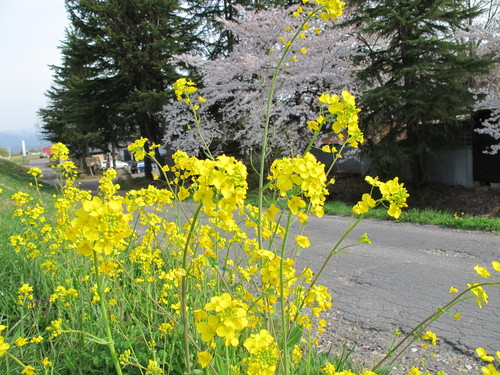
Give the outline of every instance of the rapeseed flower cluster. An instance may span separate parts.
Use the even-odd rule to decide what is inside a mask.
[[[476,349],[477,356],[484,362],[490,362],[486,365],[481,368],[483,375],[500,375],[500,351],[496,351],[495,356],[489,355],[487,351],[484,348],[480,347]]]
[[[50,166],[56,171],[63,177],[66,181],[66,186],[72,185],[77,176],[77,168],[75,164],[69,159],[69,150],[65,144],[59,142],[55,144],[51,147],[50,154],[50,160],[58,163]]]
[[[358,114],[360,110],[356,106],[355,97],[347,91],[343,90],[342,93],[342,102],[338,95],[332,95],[324,93],[317,99],[322,103],[327,105],[327,109],[330,115],[320,121],[316,120],[316,122],[321,123],[328,120],[332,117],[336,120],[332,124],[332,129],[337,135],[340,140],[344,140],[354,148],[358,148],[359,144],[364,142],[364,136],[358,125]]]
[[[26,305],[29,309],[34,307],[33,302],[34,297],[33,294],[34,290],[33,287],[26,283],[24,283],[18,290],[18,304],[22,306]]]
[[[251,375],[255,374],[262,375],[271,375],[275,374],[279,357],[279,352],[277,344],[274,339],[274,338],[266,329],[262,329],[259,333],[250,335],[250,337],[246,339],[243,345],[251,355],[251,357],[244,358],[242,363],[248,367],[247,374]]]
[[[429,342],[434,346],[438,345],[437,344],[437,339],[438,341],[437,335],[433,332],[429,330],[428,330],[420,337],[424,340],[425,340]],[[428,343],[425,343],[421,344],[421,346],[427,349],[429,345]]]
[[[361,201],[360,201],[353,207],[353,211],[357,214],[363,214],[367,212],[378,204],[380,203],[388,206],[387,214],[397,219],[399,218],[402,212],[402,208],[407,207],[406,201],[409,195],[403,183],[399,183],[398,177],[395,178],[386,182],[379,181],[378,177],[374,178],[367,176],[365,179],[368,183],[374,187],[378,187],[382,196],[381,198],[376,201],[373,199],[371,194],[364,194]]]
[[[176,165],[172,168],[177,178],[176,182],[180,179],[187,180],[190,182],[189,188],[180,189],[179,194],[179,200],[183,200],[191,194],[194,201],[201,203],[205,213],[211,216],[218,216],[223,220],[232,218],[232,211],[243,208],[248,186],[246,179],[247,175],[246,165],[232,157],[222,155],[213,160],[207,159],[201,160],[195,157],[190,157],[184,152],[178,151],[172,156]],[[216,199],[218,195],[221,199]]]
[[[6,342],[5,343],[5,339],[3,335],[1,335],[2,331],[3,331],[8,327],[4,325],[0,325],[0,356],[1,358],[10,347],[10,346],[11,345]]]
[[[276,160],[272,163],[268,179],[273,183],[272,187],[279,191],[280,195],[283,197],[289,196],[287,204],[292,214],[297,215],[303,214],[307,205],[305,201],[301,198],[301,194],[308,199],[311,205],[311,212],[319,217],[323,216],[324,212],[323,206],[328,192],[326,188],[326,183],[327,179],[324,164],[320,163],[311,153],[307,153],[303,156],[298,156],[294,158],[287,158]]]
[[[27,173],[34,177],[36,179],[43,177],[43,174],[40,168],[36,167],[33,167],[29,169]]]
[[[70,350],[95,345],[107,346],[116,374],[122,374],[121,366],[134,366],[133,370],[148,374],[172,372],[242,374],[254,375],[290,374],[304,371],[334,375],[354,375],[350,369],[336,369],[332,363],[314,363],[319,337],[328,325],[323,315],[333,308],[331,291],[316,282],[331,256],[342,250],[340,240],[316,275],[312,268],[296,269],[296,255],[312,244],[302,231],[310,215],[323,216],[327,182],[325,167],[311,153],[275,160],[270,166],[269,187],[281,198],[266,208],[245,204],[248,187],[246,166],[241,162],[224,154],[214,159],[206,146],[207,159],[194,158],[182,151],[174,153],[172,165],[159,166],[169,189],[151,186],[119,195],[115,170],[106,171],[100,181],[99,194],[93,195],[76,187],[76,168],[65,145],[58,143],[51,148],[51,160],[58,162],[54,167],[64,179],[54,205],[56,216],[50,217],[44,205],[27,193],[20,192],[11,196],[16,208],[15,215],[25,227],[24,232],[11,236],[10,241],[18,256],[38,270],[45,283],[39,290],[24,282],[18,290],[18,304],[31,309],[21,311],[44,317],[43,334],[31,338],[22,336],[8,342],[1,333],[7,327],[0,325],[0,357],[30,344]],[[315,137],[328,123],[343,143],[356,147],[365,140],[358,126],[358,111],[354,96],[344,90],[340,96],[324,94],[318,99],[326,108],[309,125]],[[366,180],[380,191],[381,199],[366,193],[353,209],[355,213],[362,214],[378,204],[386,204],[389,215],[398,218],[406,205],[407,191],[397,178],[386,182],[370,177]],[[341,16],[344,3],[338,0],[316,0],[316,12],[298,7],[292,16],[318,17],[326,21]],[[198,108],[205,99],[192,100],[198,88],[190,79],[182,78],[173,84],[176,98],[189,105],[199,126]],[[141,137],[128,147],[136,160],[149,159],[156,163],[154,149],[160,147]],[[52,363],[43,351],[31,365],[22,365],[22,372],[29,375],[44,367],[56,373],[64,356],[55,356]],[[488,298],[481,284],[467,285],[481,308]],[[287,54],[294,38],[305,39],[310,28],[306,20],[292,39],[282,38]],[[101,371],[111,371],[108,361],[100,355],[79,362],[83,367],[94,361]],[[489,279],[491,275],[486,268],[476,266],[478,276]],[[430,330],[421,337],[435,345],[437,338]],[[291,236],[291,224],[299,221],[300,232]],[[483,361],[493,361],[485,350],[477,352]],[[488,364],[482,372],[496,374],[493,364]],[[36,179],[41,178],[41,171],[32,168],[29,172]],[[27,317],[18,324],[35,327]],[[365,233],[356,243],[370,243]],[[357,375],[374,375],[373,371],[366,370]],[[493,262],[494,271],[500,271],[500,263]],[[304,55],[309,52],[303,47],[296,50]],[[264,171],[260,176],[262,184],[266,177]],[[329,146],[329,152],[341,154]]]
[[[326,22],[330,20],[339,18],[342,14],[343,8],[346,3],[338,0],[314,0],[320,6],[322,6],[325,12],[318,15],[318,17],[322,19]]]
[[[128,225],[132,218],[131,215],[123,212],[123,202],[119,199],[105,201],[98,197],[94,197],[90,200],[86,200],[82,202],[82,207],[75,212],[75,217],[71,222],[66,231],[67,238],[75,244],[78,254],[86,256],[91,256],[94,252],[111,256],[125,249],[127,242],[124,240],[134,233]]]
[[[196,328],[200,335],[202,340],[208,343],[212,342],[216,336],[224,339],[224,346],[231,346],[239,346],[239,332],[249,325],[249,321],[247,317],[248,306],[244,303],[231,297],[230,293],[224,293],[219,296],[212,297],[205,307],[194,312],[196,324]]]
[[[196,86],[194,82],[185,78],[179,78],[173,85],[173,86],[177,100],[183,100],[183,96],[188,96],[196,92],[197,91]]]
[[[143,137],[139,139],[138,139],[130,144],[127,149],[134,155],[134,160],[139,161],[143,160],[146,156],[146,152],[144,146],[148,140],[146,140],[148,139]]]
[[[338,0],[314,0],[318,7],[313,15],[321,19],[325,22],[339,18],[343,12],[343,8],[346,3]],[[309,14],[301,6],[297,6],[299,7],[293,12],[292,17],[298,17],[304,14]],[[307,4],[310,0],[302,0],[302,4]]]
[[[50,160],[53,161],[69,161],[69,150],[65,144],[59,142],[51,146],[50,151]]]
[[[36,258],[42,272],[50,275],[54,285],[42,299],[59,310],[61,316],[51,316],[45,337],[55,344],[62,334],[81,334],[94,343],[109,345],[114,342],[77,329],[63,330],[62,325],[77,324],[65,311],[80,312],[79,304],[90,306],[78,320],[85,322],[106,315],[108,324],[117,332],[127,332],[127,341],[144,341],[147,354],[174,344],[176,352],[195,352],[196,365],[204,369],[215,366],[223,351],[240,360],[231,367],[235,374],[273,374],[281,371],[285,358],[293,369],[299,369],[310,356],[327,324],[322,315],[333,307],[329,289],[316,283],[314,271],[308,267],[297,273],[293,251],[286,251],[288,246],[306,248],[310,246],[309,238],[301,233],[289,239],[290,226],[282,219],[295,217],[304,226],[310,213],[322,217],[327,183],[325,168],[311,153],[274,161],[269,174],[270,185],[286,203],[279,208],[277,203],[260,212],[258,207],[244,204],[248,187],[246,167],[234,158],[223,156],[213,159],[198,159],[178,150],[173,157],[174,164],[161,169],[171,171],[168,190],[152,186],[127,192],[124,197],[118,194],[119,186],[113,182],[117,172],[109,169],[101,179],[98,196],[94,196],[75,187],[72,181],[66,182],[54,204],[58,214],[53,218],[46,217],[46,209],[29,194],[20,192],[13,195],[18,216],[27,229],[23,234],[12,236],[10,240],[16,251],[30,259]],[[390,216],[399,217],[401,208],[406,207],[407,191],[397,178],[386,182],[370,177],[366,180],[381,191],[379,200],[366,193],[353,209],[357,214],[382,203],[387,205]],[[151,374],[166,370],[168,364],[157,359],[145,361],[127,346],[120,349],[119,364],[137,366]],[[43,307],[34,304],[33,287],[24,283],[19,290],[19,301],[37,312]],[[0,355],[13,347],[23,347],[34,341],[22,336],[10,343],[0,336]],[[481,307],[489,298],[480,284],[469,284],[470,292]],[[144,138],[132,144],[131,150],[137,158],[155,156],[144,149],[148,139]],[[302,337],[290,345],[275,338],[282,335],[293,336],[291,332],[305,332]],[[355,374],[349,370],[336,370],[332,364],[325,364],[320,372],[330,374]],[[74,167],[65,158],[64,148],[58,145],[62,173]],[[58,273],[65,272],[69,263],[80,270],[65,279],[58,279]],[[131,320],[143,326],[140,338],[126,327]],[[490,271],[478,265],[475,269],[479,277],[491,279]],[[198,208],[189,216],[189,204],[178,205],[190,197]],[[133,308],[140,304],[146,325],[132,316],[142,313]],[[422,338],[434,344],[437,338],[428,330]],[[182,330],[186,331],[185,346],[180,345]],[[493,269],[500,272],[500,263],[492,262]],[[138,301],[130,304],[128,295],[133,295]],[[54,365],[47,357],[42,366]],[[316,121],[322,125],[328,120],[318,117]],[[369,243],[364,234],[358,242]],[[184,216],[175,216],[180,206]],[[258,241],[259,230],[265,241]],[[484,367],[493,374],[492,366]],[[247,228],[256,229],[253,235]]]

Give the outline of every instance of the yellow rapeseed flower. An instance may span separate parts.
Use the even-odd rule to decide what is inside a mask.
[[[322,19],[326,22],[331,19],[335,19],[341,16],[343,12],[343,8],[346,3],[338,0],[314,0],[318,5],[322,6],[325,11],[318,14],[318,17]]]
[[[484,289],[476,283],[472,284],[467,284],[467,287],[470,288],[470,292],[474,295],[476,296],[476,303],[480,309],[481,307],[482,309],[482,303],[484,303],[488,304],[488,295]]]
[[[303,248],[308,248],[311,246],[309,241],[308,237],[300,235],[298,235],[295,239],[298,246],[302,247]]]
[[[43,336],[37,336],[33,337],[30,341],[30,343],[38,344],[42,342],[44,340]]]
[[[53,161],[60,160],[65,161],[69,160],[69,151],[67,147],[67,146],[62,143],[57,143],[53,145],[52,144],[50,151],[50,160]]]
[[[481,347],[480,347],[476,349],[476,352],[480,359],[487,362],[492,362],[494,361],[494,357],[489,355],[485,349]]]
[[[412,367],[408,373],[408,375],[420,375],[422,374],[420,370],[417,367],[413,366]]]
[[[173,85],[173,86],[177,100],[183,100],[183,97],[187,97],[187,98],[197,90],[194,82],[185,78],[179,78]]]
[[[143,160],[145,158],[146,154],[144,147],[145,143],[149,140],[146,138],[140,138],[128,146],[128,150],[134,155],[134,159],[137,161]]]
[[[10,347],[10,344],[7,343],[3,340],[5,340],[3,336],[0,336],[0,356],[1,358]]]
[[[19,347],[21,347],[27,345],[29,341],[28,340],[28,339],[22,337],[18,337],[14,342],[15,345]]]
[[[332,125],[332,129],[338,136],[340,140],[345,135],[342,133],[347,132],[348,137],[346,141],[354,147],[357,148],[359,144],[364,142],[364,137],[358,125],[358,112],[361,110],[356,107],[355,97],[347,91],[345,89],[342,93],[342,99],[337,95],[332,95],[324,93],[318,98],[319,102],[327,105],[327,108],[331,115],[335,116],[335,121]]]
[[[431,341],[432,345],[437,345],[437,335],[433,332],[429,330],[422,335],[422,339],[426,340]]]
[[[51,321],[51,326],[47,327],[46,328],[47,331],[52,332],[50,339],[54,338],[58,336],[62,333],[62,318],[59,318],[59,319]]]
[[[264,375],[274,375],[276,371],[279,355],[277,344],[274,339],[266,329],[262,329],[258,334],[251,334],[249,338],[245,340],[243,345],[251,355],[251,357],[246,358],[242,361],[248,367],[247,374]]]
[[[49,361],[48,357],[46,357],[42,360],[41,364],[46,367],[50,367],[52,366],[52,362],[50,361]]]
[[[478,265],[477,264],[474,268],[474,269],[479,276],[484,278],[488,278],[491,276],[488,270],[485,268]]]
[[[212,359],[212,355],[206,351],[201,351],[203,352],[199,352],[197,356],[198,360],[198,364],[199,362],[202,368],[206,368]]]
[[[320,369],[320,372],[324,373],[327,375],[334,375],[337,373],[336,370],[335,366],[331,363],[327,362],[324,367]]]
[[[33,167],[29,169],[27,173],[31,175],[36,178],[44,177],[43,176],[41,169],[37,167]]]
[[[488,364],[490,365],[481,368],[482,371],[484,375],[500,375],[500,371],[497,370],[493,364]]]
[[[500,272],[500,262],[494,261],[493,260],[492,265],[493,267],[496,272]]]
[[[225,346],[237,346],[239,343],[238,337],[241,330],[248,326],[249,322],[247,316],[247,312],[248,306],[237,299],[233,299],[229,293],[224,293],[219,296],[212,297],[209,303],[206,304],[204,310],[197,310],[194,312],[196,324],[195,325],[197,330],[201,335],[202,340],[206,342],[211,342],[215,336],[224,338]]]
[[[21,373],[21,374],[28,375],[34,375],[35,373],[35,368],[29,365],[28,365],[26,366],[25,366]]]
[[[409,195],[403,183],[399,183],[398,177],[395,178],[384,183],[377,178],[379,177],[373,178],[368,175],[365,179],[368,183],[375,187],[378,187],[382,195],[381,199],[389,204],[389,208],[387,211],[387,213],[397,219],[398,219],[401,214],[401,208],[407,207],[406,201]]]

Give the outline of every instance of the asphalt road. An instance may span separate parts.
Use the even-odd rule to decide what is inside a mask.
[[[446,229],[435,227],[385,221],[364,220],[346,240],[345,244],[356,242],[361,234],[368,232],[372,245],[359,245],[333,257],[319,281],[323,285],[328,286],[333,296],[334,309],[342,314],[343,318],[362,328],[391,332],[394,328],[406,333],[441,305],[445,304],[453,297],[448,292],[451,285],[463,291],[468,283],[472,283],[478,279],[473,266],[480,265],[491,268],[491,261],[500,261],[500,234]],[[472,299],[456,307],[454,311],[461,314],[461,320],[455,320],[452,315],[445,315],[431,327],[441,339],[461,351],[470,352],[481,346],[492,352],[500,350],[500,288],[487,290],[490,302],[479,309]],[[305,232],[310,238],[311,248],[303,250],[298,263],[299,267],[309,266],[314,270],[319,270],[331,249],[352,222],[350,218],[327,216],[320,219],[311,217]],[[81,188],[95,190],[97,186],[96,180],[82,181]],[[41,167],[47,163],[47,159],[33,160],[32,165]],[[47,183],[54,183],[49,170],[44,169]],[[498,272],[493,278],[500,280]]]
[[[446,229],[436,227],[384,221],[364,220],[350,235],[345,244],[356,242],[360,235],[368,232],[372,245],[359,245],[333,257],[319,281],[330,288],[333,295],[334,309],[340,312],[344,318],[363,328],[390,332],[394,329],[400,329],[403,333],[408,332],[426,317],[451,300],[449,289],[452,285],[463,291],[467,284],[479,279],[473,267],[477,264],[488,267],[492,272],[491,261],[500,261],[500,234]],[[454,311],[461,314],[461,319],[456,321],[451,314],[443,316],[431,328],[441,339],[460,351],[469,352],[481,346],[492,352],[500,350],[500,288],[489,288],[489,304],[484,304],[480,310],[472,298],[457,306]],[[306,231],[310,238],[312,247],[302,252],[300,266],[310,265],[318,270],[336,241],[340,238],[352,221],[348,218],[330,216],[319,219],[312,217]],[[492,276],[500,282],[500,273]]]

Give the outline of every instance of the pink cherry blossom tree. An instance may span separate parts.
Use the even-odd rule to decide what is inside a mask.
[[[186,55],[176,57],[181,61],[195,68],[202,76],[200,93],[206,100],[199,112],[203,118],[201,129],[202,136],[208,141],[238,141],[243,154],[249,154],[261,144],[263,119],[270,81],[285,44],[292,38],[302,19],[289,17],[293,9],[276,9],[248,11],[236,6],[239,16],[238,21],[220,20],[239,42],[227,57],[209,61],[198,56]],[[298,36],[293,49],[285,58],[286,64],[278,79],[274,108],[272,114],[272,127],[270,141],[271,151],[277,155],[293,155],[301,151],[310,140],[312,134],[307,128],[307,122],[316,118],[320,112],[318,98],[323,92],[338,93],[346,89],[356,94],[353,65],[350,58],[358,46],[352,29],[338,29],[319,20],[312,20],[305,31]],[[172,149],[182,149],[194,154],[199,152],[198,130],[191,126],[190,117],[182,103],[174,103],[165,108],[165,116],[169,125],[166,131],[166,140]]]
[[[484,76],[478,77],[474,84],[473,90],[479,94],[483,94],[484,98],[476,104],[477,109],[488,109],[492,111],[490,117],[483,121],[482,127],[475,130],[481,134],[488,134],[498,142],[483,152],[494,155],[500,151],[500,0],[471,0],[471,6],[477,6],[484,10],[483,14],[471,21],[470,30],[460,36],[465,37],[474,42],[474,49],[472,52],[482,57],[487,57],[497,62],[488,74]]]

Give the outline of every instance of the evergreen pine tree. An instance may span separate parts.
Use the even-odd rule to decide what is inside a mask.
[[[378,173],[383,174],[401,173],[399,169],[403,164],[410,165],[413,179],[420,182],[424,176],[421,166],[422,157],[437,146],[450,144],[450,126],[457,125],[459,116],[470,114],[475,97],[468,89],[469,80],[474,76],[486,71],[490,62],[466,55],[468,44],[462,44],[453,38],[454,31],[464,27],[469,20],[479,14],[478,9],[467,7],[464,1],[456,0],[385,0],[369,1],[353,0],[349,4],[354,6],[354,21],[361,33],[379,36],[379,47],[363,46],[355,60],[364,66],[358,77],[364,92],[360,100],[363,128],[369,139],[366,148]]]
[[[66,6],[70,17],[71,25],[63,50],[64,67],[56,68],[56,84],[48,94],[51,104],[40,112],[45,122],[43,128],[47,136],[68,143],[61,128],[74,127],[82,134],[97,133],[101,143],[108,142],[115,145],[123,138],[145,137],[156,143],[163,143],[164,124],[160,112],[171,97],[170,85],[179,75],[171,58],[174,54],[188,52],[193,46],[192,30],[196,21],[184,17],[176,0],[66,0]],[[151,164],[146,162],[146,176],[151,178]]]

